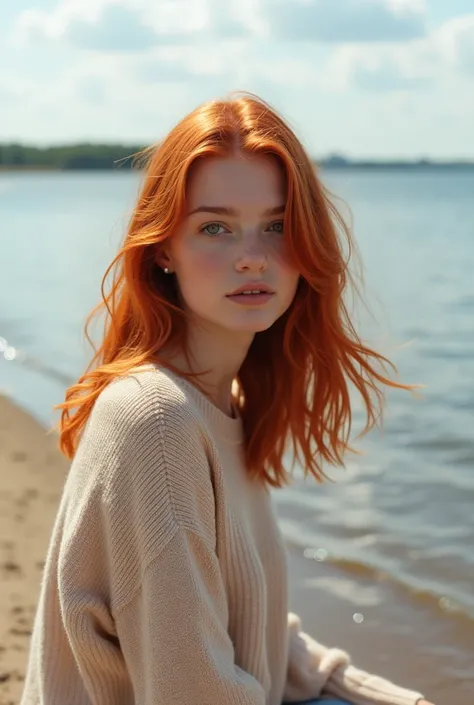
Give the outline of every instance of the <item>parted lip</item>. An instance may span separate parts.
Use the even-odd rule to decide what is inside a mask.
[[[253,291],[258,290],[263,292],[272,294],[275,293],[266,283],[262,282],[248,282],[229,294],[226,296],[232,296],[240,294],[246,291]]]

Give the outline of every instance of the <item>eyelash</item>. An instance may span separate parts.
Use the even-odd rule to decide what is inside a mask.
[[[218,222],[214,221],[209,223],[208,223],[200,228],[199,232],[209,235],[211,237],[218,237],[216,236],[223,234],[221,233],[213,233],[215,234],[207,233],[205,232],[208,227],[212,225],[217,225],[224,228],[225,226]],[[274,221],[269,225],[271,226],[277,224],[281,224],[282,228],[283,226],[283,220],[276,220],[278,221]],[[283,234],[283,230],[280,231],[276,230],[278,231],[271,231],[279,234]]]

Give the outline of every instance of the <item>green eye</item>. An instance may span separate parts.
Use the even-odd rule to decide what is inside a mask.
[[[281,220],[272,223],[270,226],[271,231],[281,234],[284,232],[284,222]]]
[[[215,235],[220,234],[219,230],[222,226],[218,223],[210,223],[202,228],[202,232],[204,232],[209,235]]]

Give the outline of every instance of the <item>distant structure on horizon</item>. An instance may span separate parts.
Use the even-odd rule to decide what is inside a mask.
[[[316,164],[325,168],[404,168],[445,168],[474,167],[474,160],[436,160],[425,157],[414,159],[352,159],[340,153],[334,153],[314,160]]]

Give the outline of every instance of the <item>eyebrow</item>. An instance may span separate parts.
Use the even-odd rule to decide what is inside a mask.
[[[188,216],[198,213],[202,212],[220,214],[218,215],[238,216],[239,212],[235,209],[229,207],[219,206],[212,206],[202,205],[193,210],[189,212]],[[285,205],[280,205],[268,209],[262,214],[265,216],[278,215],[284,213],[285,209]]]

